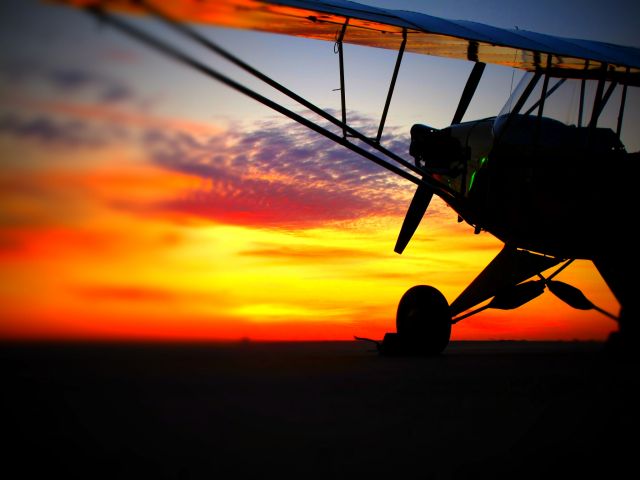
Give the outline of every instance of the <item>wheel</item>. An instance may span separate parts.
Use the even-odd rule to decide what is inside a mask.
[[[399,302],[396,319],[397,337],[410,353],[425,355],[436,355],[442,352],[449,343],[451,332],[451,316],[448,303],[440,291],[431,286],[419,285],[411,288],[404,294]]]

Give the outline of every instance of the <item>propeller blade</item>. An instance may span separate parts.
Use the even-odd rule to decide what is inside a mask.
[[[433,192],[427,187],[423,185],[419,185],[410,204],[409,208],[403,222],[394,250],[398,254],[402,253],[415,232],[423,217],[433,196]]]
[[[486,65],[480,62],[476,62],[468,79],[459,102],[458,106],[451,123],[452,125],[460,123],[473,97]]]

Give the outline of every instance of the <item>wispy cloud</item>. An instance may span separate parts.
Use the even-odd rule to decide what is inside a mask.
[[[20,78],[42,83],[59,92],[60,96],[35,98],[27,96],[17,108],[0,115],[0,134],[47,145],[74,148],[100,148],[129,143],[138,150],[141,143],[151,164],[164,170],[202,179],[198,186],[177,194],[170,192],[154,201],[123,201],[112,204],[135,213],[150,214],[183,220],[189,218],[236,225],[287,228],[305,228],[338,221],[347,222],[378,216],[402,215],[413,187],[377,165],[303,127],[287,120],[271,118],[251,125],[236,125],[223,129],[215,127],[207,129],[184,122],[157,121],[150,115],[145,123],[143,111],[132,106],[141,103],[135,91],[116,79],[84,69],[50,69],[24,64],[12,69],[0,68],[0,74],[17,82]],[[386,146],[400,153],[407,151],[408,139],[389,126]],[[376,120],[351,115],[351,120],[358,124],[376,125]],[[73,101],[78,96],[90,98],[89,102]]]
[[[355,248],[325,247],[316,245],[308,246],[276,246],[265,245],[265,246],[239,252],[241,256],[258,257],[270,260],[312,263],[319,262],[327,262],[327,259],[342,261],[351,259],[364,258],[370,258],[374,255],[370,252]]]
[[[373,215],[396,215],[404,208],[403,202],[398,203],[398,196],[403,197],[406,191],[396,177],[374,164],[302,127],[278,120],[269,120],[253,126],[252,131],[230,130],[218,135],[205,137],[191,135],[184,132],[148,131],[145,137],[145,144],[153,162],[163,168],[199,177],[207,181],[203,189],[187,192],[184,196],[157,204],[157,209],[229,223],[271,226],[306,226],[328,221],[353,220]]]
[[[88,72],[84,70],[72,69],[64,70],[60,69],[49,72],[46,78],[52,84],[59,89],[69,93],[74,93],[86,90],[93,90],[100,101],[110,102],[123,101],[135,98],[133,92],[125,83],[106,76]]]
[[[47,115],[27,116],[8,113],[0,117],[0,133],[53,146],[59,146],[72,148],[77,147],[96,147],[105,146],[116,141],[122,140],[126,135],[126,131],[115,125],[107,127],[77,119],[56,119]]]
[[[177,297],[175,293],[166,289],[135,286],[109,286],[102,285],[98,286],[84,286],[76,289],[76,293],[85,299],[89,300],[139,302],[168,302],[175,301]]]
[[[23,112],[0,115],[0,134],[50,147],[96,149],[129,144],[136,149],[142,147],[152,165],[163,170],[201,179],[197,187],[143,204],[123,201],[116,205],[135,213],[165,215],[174,218],[198,218],[214,222],[248,226],[291,228],[309,227],[335,221],[348,222],[374,216],[402,215],[413,187],[376,165],[302,127],[280,120],[270,120],[249,127],[239,126],[226,130],[193,128],[188,123],[144,121],[137,117],[114,115],[111,107],[97,108],[51,104],[51,113],[30,114]],[[92,160],[88,149],[87,163]]]
[[[33,63],[24,61],[13,61],[0,64],[0,77],[8,86],[34,90],[47,88],[52,89],[54,94],[70,96],[85,95],[103,103],[112,103],[138,100],[136,92],[125,82],[117,78],[93,71],[87,68],[72,68],[52,67],[45,65],[37,65]]]

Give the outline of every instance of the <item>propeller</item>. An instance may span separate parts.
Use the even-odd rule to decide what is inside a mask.
[[[426,211],[433,196],[433,191],[423,185],[419,185],[413,197],[403,222],[394,250],[396,253],[401,254],[411,239],[422,219]]]
[[[420,184],[416,190],[404,219],[394,250],[396,253],[401,254],[411,239],[422,219],[432,199],[434,192],[423,184]],[[476,62],[466,84],[452,121],[452,125],[460,123],[465,113],[474,94],[485,67],[484,63]],[[420,158],[422,154],[421,141],[423,141],[429,133],[436,132],[432,128],[421,125],[414,125],[411,130],[412,142],[410,152],[415,158]]]
[[[406,214],[394,248],[395,253],[401,254],[411,239],[422,219],[428,207],[433,196],[433,191],[423,184],[420,184],[415,192]],[[423,154],[427,147],[429,137],[438,131],[425,125],[416,124],[411,129],[411,138],[410,153],[416,160],[416,164],[420,165],[423,158]]]

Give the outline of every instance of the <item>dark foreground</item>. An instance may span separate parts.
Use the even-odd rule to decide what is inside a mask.
[[[11,478],[53,477],[96,478],[474,478],[622,478],[625,467],[638,471],[639,382],[635,363],[604,354],[598,343],[531,343],[527,342],[455,343],[439,358],[382,358],[367,343],[330,343],[210,345],[5,345],[0,348],[0,362],[4,383],[1,396],[3,472],[19,469]]]

